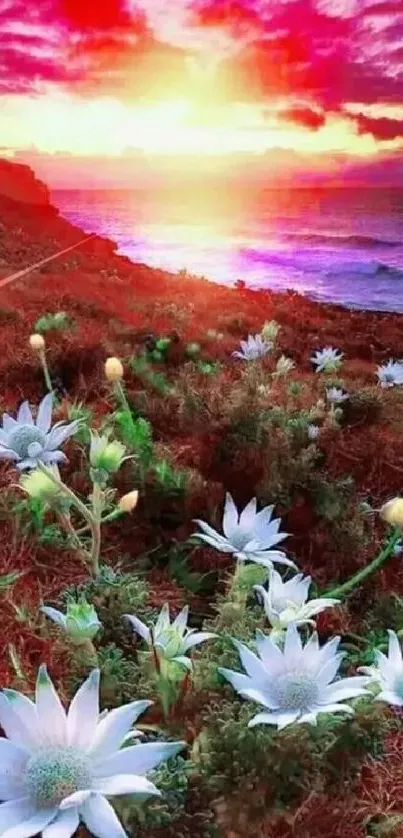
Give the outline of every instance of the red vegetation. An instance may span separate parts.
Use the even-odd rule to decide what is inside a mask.
[[[271,469],[254,443],[232,451],[225,447],[231,428],[231,416],[221,421],[242,368],[228,359],[241,338],[260,330],[266,319],[280,323],[279,350],[297,363],[296,379],[307,385],[304,405],[312,405],[323,393],[323,383],[312,374],[310,359],[313,350],[330,344],[344,351],[347,361],[340,374],[350,392],[368,390],[370,397],[363,407],[356,405],[339,432],[325,431],[319,445],[327,478],[353,477],[355,482],[351,504],[368,497],[375,506],[403,489],[401,401],[396,391],[382,391],[382,410],[377,414],[374,365],[402,354],[403,316],[349,311],[337,306],[319,305],[292,292],[285,294],[225,288],[209,282],[151,269],[114,254],[114,243],[98,238],[13,284],[0,288],[0,411],[13,411],[25,397],[37,404],[44,392],[42,373],[27,341],[37,319],[47,312],[66,311],[74,319],[74,328],[47,336],[48,362],[53,375],[59,379],[69,400],[83,401],[98,418],[110,412],[110,394],[103,379],[103,362],[108,355],[131,356],[144,344],[145,334],[177,334],[166,365],[159,370],[180,381],[187,342],[198,341],[204,359],[220,360],[224,366],[217,379],[194,380],[196,391],[203,390],[204,404],[198,404],[190,421],[178,396],[169,401],[151,388],[147,389],[147,408],[157,444],[176,468],[193,469],[186,497],[180,499],[154,498],[150,507],[141,499],[135,513],[107,529],[105,559],[131,570],[138,568],[138,556],[158,546],[185,539],[193,530],[192,517],[204,517],[219,527],[225,488],[231,490],[239,504],[247,502]],[[14,522],[0,513],[0,575],[16,569],[23,576],[2,598],[2,626],[0,646],[0,684],[16,682],[9,651],[11,644],[24,674],[32,683],[39,661],[46,660],[57,680],[67,671],[63,655],[35,614],[41,601],[55,601],[65,587],[82,579],[85,571],[74,555],[28,541]],[[365,838],[364,819],[402,811],[401,734],[386,740],[384,758],[367,761],[356,789],[332,800],[313,791],[295,812],[273,819],[273,814],[252,834],[266,838]],[[302,485],[278,514],[286,514],[286,529],[293,534],[288,545],[305,572],[311,572],[320,589],[334,580],[342,580],[371,559],[384,534],[378,522],[363,527],[369,542],[340,530],[340,543],[334,543],[333,522],[317,512],[311,491]],[[47,206],[39,212],[0,197],[0,279],[81,239],[84,235]],[[395,558],[361,590],[358,600],[320,616],[319,628],[322,634],[360,632],[370,603],[381,593],[403,593],[403,564]],[[208,600],[190,595],[158,563],[147,569],[153,607],[160,607],[168,598],[175,610],[190,600],[202,613],[209,609]],[[199,547],[191,557],[188,572],[217,572],[219,587],[233,560],[206,547]],[[66,479],[82,491],[79,456],[71,444]],[[127,370],[126,383],[129,399],[137,398],[146,389],[141,377]],[[9,465],[0,464],[0,486],[4,493],[17,478]],[[335,512],[336,523],[351,522],[352,510]],[[249,833],[230,825],[227,838],[245,838]],[[210,328],[223,333],[224,338],[213,343],[205,338]],[[121,492],[129,490],[124,474],[117,482]]]

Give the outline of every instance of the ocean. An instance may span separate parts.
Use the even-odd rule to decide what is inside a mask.
[[[58,206],[62,215],[85,230],[107,236],[118,243],[118,252],[127,256],[133,261],[176,272],[183,270],[221,284],[232,285],[241,278],[250,288],[293,289],[314,299],[339,303],[351,308],[403,312],[403,189],[328,189],[276,191],[253,187],[249,190],[215,185],[215,188],[195,186],[187,189],[113,190],[65,190],[52,192],[52,202]]]

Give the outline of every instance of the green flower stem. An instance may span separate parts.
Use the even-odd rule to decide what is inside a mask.
[[[100,520],[101,525],[115,520],[123,516],[125,513],[118,508],[116,508],[111,512]],[[89,530],[91,528],[87,525],[75,531],[76,535],[80,535]]]
[[[116,381],[114,384],[114,390],[118,401],[131,418],[132,417],[132,413],[127,397],[124,387],[121,381]]]
[[[84,560],[87,562],[90,558],[90,554],[85,551],[79,537],[79,532],[81,531],[76,531],[73,526],[71,520],[70,515],[67,513],[58,512],[58,517],[63,527],[67,533],[70,537],[75,547],[79,552],[83,553]]]
[[[59,489],[61,493],[70,500],[72,504],[82,515],[91,531],[92,537],[92,546],[90,556],[93,571],[96,576],[99,572],[100,529],[100,520],[96,521],[93,514],[79,498],[60,480],[55,476],[53,472],[42,463],[38,463],[38,467]],[[81,545],[81,552],[85,554]]]
[[[42,367],[45,381],[48,391],[51,392],[53,391],[53,388],[49,370],[44,349],[40,349],[38,353]]]
[[[103,493],[100,485],[96,482],[94,482],[92,496],[92,525],[91,529],[92,533],[91,564],[94,576],[97,577],[99,574],[99,563],[101,544],[101,519],[103,503]]]
[[[380,568],[392,555],[395,547],[401,537],[401,533],[400,529],[395,528],[389,538],[386,544],[375,559],[355,574],[343,584],[324,593],[320,596],[332,598],[339,598],[350,593],[361,584],[368,577]]]

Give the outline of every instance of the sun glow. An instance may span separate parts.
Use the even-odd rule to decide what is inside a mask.
[[[89,156],[120,155],[129,148],[142,154],[182,157],[196,155],[202,157],[229,155],[236,153],[262,154],[273,148],[294,150],[301,153],[347,152],[363,155],[374,153],[377,145],[371,136],[357,136],[350,120],[339,118],[329,118],[325,126],[317,131],[309,131],[300,126],[281,122],[276,116],[277,102],[271,113],[259,103],[245,104],[220,100],[212,93],[203,96],[200,90],[181,96],[134,104],[122,102],[110,97],[95,98],[89,101],[73,95],[49,90],[40,97],[4,96],[2,107],[2,144],[11,148],[25,148],[27,134],[31,144],[41,152]]]

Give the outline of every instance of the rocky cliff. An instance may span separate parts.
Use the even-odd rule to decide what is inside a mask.
[[[38,180],[29,166],[23,164],[0,158],[0,197],[5,197],[10,198],[21,203],[44,207],[48,207],[50,203],[49,192],[45,184]]]

